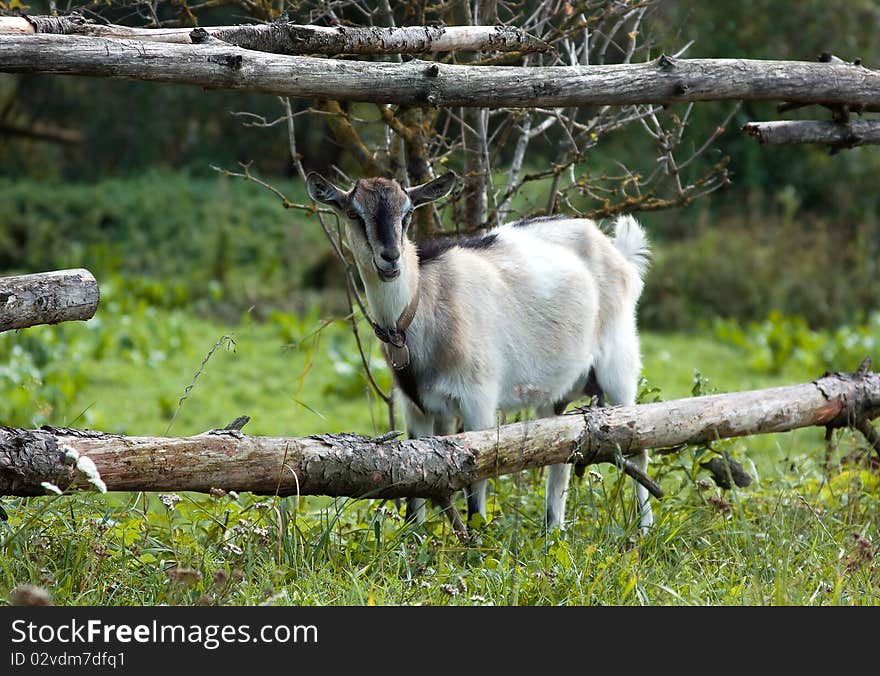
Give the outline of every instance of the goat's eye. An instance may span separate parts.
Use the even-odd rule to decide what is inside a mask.
[[[364,232],[366,231],[366,225],[360,213],[354,210],[349,210],[345,212],[350,221],[358,227],[358,229]]]

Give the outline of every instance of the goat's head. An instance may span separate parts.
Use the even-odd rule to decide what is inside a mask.
[[[348,224],[349,242],[361,266],[366,261],[371,261],[381,281],[388,282],[400,275],[400,258],[404,240],[414,209],[446,196],[453,188],[456,178],[455,174],[450,172],[421,185],[404,190],[394,179],[376,178],[358,180],[349,191],[343,191],[315,171],[307,175],[307,188],[312,199],[326,204],[333,208]]]

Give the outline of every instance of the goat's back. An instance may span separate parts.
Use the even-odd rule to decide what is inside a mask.
[[[543,219],[527,224],[510,224],[493,229],[491,245],[477,248],[453,247],[423,271],[438,280],[441,286],[458,287],[448,297],[456,299],[456,323],[475,348],[467,351],[463,361],[475,363],[467,371],[499,379],[503,409],[516,403],[504,401],[505,395],[531,385],[553,399],[563,398],[575,379],[590,370],[605,325],[620,313],[632,313],[641,288],[640,272],[632,260],[589,219]],[[625,241],[635,246],[635,231]]]
[[[613,302],[613,298],[628,298],[633,302],[637,301],[642,289],[642,279],[647,267],[649,248],[647,237],[635,218],[629,215],[617,217],[614,223],[614,238],[610,237],[601,231],[593,220],[581,218],[548,217],[518,222],[500,227],[496,230],[501,238],[508,238],[515,233],[525,247],[532,237],[555,244],[564,249],[575,253],[585,264],[595,279],[600,292],[602,303]]]

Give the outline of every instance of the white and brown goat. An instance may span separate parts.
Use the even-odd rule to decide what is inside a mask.
[[[498,412],[534,407],[539,417],[558,413],[596,383],[616,405],[634,405],[641,362],[635,314],[648,255],[648,242],[642,229],[630,215],[616,218],[614,239],[603,234],[591,220],[560,217],[539,218],[503,225],[479,237],[414,243],[407,234],[413,210],[449,194],[456,179],[452,172],[407,190],[393,180],[383,178],[359,179],[349,191],[343,191],[314,171],[307,176],[308,193],[315,200],[331,206],[347,222],[347,233],[379,337],[386,343],[410,438],[455,432],[456,418],[465,431],[494,428]],[[549,466],[546,490],[546,525],[551,528],[563,525],[571,464]],[[467,487],[468,515],[485,514],[487,481]],[[636,485],[642,529],[653,522],[646,488]],[[409,499],[407,518],[424,519],[424,499]],[[645,470],[649,458],[645,452],[635,460]]]

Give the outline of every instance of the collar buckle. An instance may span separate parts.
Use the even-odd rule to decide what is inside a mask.
[[[419,305],[419,291],[417,287],[415,295],[398,319],[395,327],[391,328],[384,327],[375,322],[371,322],[375,334],[381,341],[387,345],[388,356],[394,369],[399,370],[405,369],[410,364],[410,352],[406,342],[406,331],[412,322]]]

